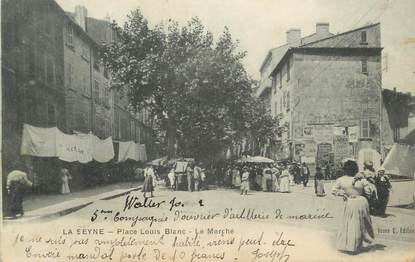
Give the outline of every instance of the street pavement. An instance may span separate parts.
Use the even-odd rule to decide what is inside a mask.
[[[100,200],[105,200],[124,195],[132,191],[135,191],[141,188],[141,182],[122,182],[124,183],[119,183],[95,187],[73,192],[69,194],[30,195],[25,198],[23,204],[25,215],[16,219],[12,219],[4,218],[3,222],[5,225],[10,224],[22,224],[30,222],[34,222],[39,220],[48,221],[75,211]]]
[[[282,223],[299,227],[313,228],[330,232],[337,232],[338,217],[342,212],[343,206],[343,202],[342,198],[328,194],[324,197],[315,197],[313,184],[311,183],[305,188],[301,185],[297,185],[291,186],[291,193],[281,193],[254,191],[250,191],[248,195],[241,196],[238,189],[220,188],[198,192],[176,191],[172,191],[164,187],[159,187],[155,192],[155,199],[170,200],[173,196],[185,203],[185,212],[192,213],[199,200],[203,200],[205,211],[212,212],[230,207],[237,209],[253,207],[259,210],[265,210],[269,211],[279,209],[288,214],[285,215],[300,214],[313,214],[329,212],[334,219],[324,220],[323,224],[321,220],[304,220],[300,222],[283,221]],[[388,207],[386,212],[387,216],[383,218],[379,217],[372,217],[376,237],[394,240],[405,241],[415,241],[415,234],[378,234],[378,228],[388,228],[392,225],[397,225],[401,226],[405,225],[413,228],[415,213],[415,209],[408,209],[393,207]],[[103,207],[107,208],[119,208],[124,205],[123,198],[116,198],[105,201],[100,201],[73,213],[69,214],[67,217],[72,218],[90,216],[92,211]],[[413,185],[413,181],[410,183],[394,183],[395,191],[409,187]],[[397,203],[398,200],[404,199],[403,194],[398,194],[395,192],[391,197],[391,201]],[[332,181],[325,184],[326,192],[330,192]],[[65,221],[66,217],[61,217],[57,220]],[[147,212],[144,208],[142,212]],[[137,196],[142,197],[141,193]]]
[[[343,199],[328,194],[324,197],[315,197],[312,181],[305,189],[302,185],[295,185],[291,187],[291,193],[279,193],[252,191],[247,195],[241,196],[238,189],[220,188],[196,192],[174,191],[162,186],[156,188],[155,195],[151,200],[155,202],[162,201],[168,202],[174,198],[184,205],[178,207],[184,215],[197,215],[202,209],[204,213],[222,212],[227,208],[231,208],[236,212],[246,208],[255,209],[257,213],[268,213],[273,214],[276,209],[280,210],[283,215],[322,214],[329,213],[329,219],[254,221],[226,221],[223,226],[232,227],[240,231],[255,232],[266,231],[273,227],[292,235],[301,250],[306,250],[310,258],[321,256],[322,252],[328,256],[326,260],[320,261],[400,261],[388,259],[394,255],[413,250],[415,239],[415,233],[384,233],[386,229],[414,228],[414,210],[394,207],[388,207],[386,218],[372,217],[375,234],[375,244],[365,252],[352,256],[336,251],[334,246],[339,217],[342,213]],[[119,225],[101,215],[95,223],[91,223],[91,219],[98,210],[106,210],[121,211],[125,205],[126,195],[114,198],[97,198],[90,204],[59,217],[47,220],[39,225],[51,228],[60,228],[76,224],[78,228],[95,228],[101,226],[115,229]],[[391,196],[391,204],[402,204],[411,198],[408,194],[413,188],[413,181],[393,183],[394,191]],[[162,216],[170,212],[166,209],[148,208],[132,209],[125,212],[125,214],[138,214],[142,216]],[[142,192],[132,191],[127,195],[136,196],[143,201]],[[11,232],[16,232],[15,224],[6,224],[5,228]],[[137,228],[150,228],[143,222],[138,222]],[[330,192],[332,182],[327,182],[325,186],[326,192]],[[197,225],[191,221],[186,221],[186,227],[190,228]],[[295,259],[295,254],[292,254],[294,261],[302,261],[299,258]],[[208,221],[207,225],[219,225]],[[157,225],[152,227],[157,229]],[[167,226],[175,227],[169,224]]]

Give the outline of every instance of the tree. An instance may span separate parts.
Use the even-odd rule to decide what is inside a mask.
[[[194,18],[181,28],[177,22],[170,20],[166,23],[162,23],[150,29],[148,23],[140,11],[136,10],[128,16],[128,20],[122,28],[114,23],[114,28],[120,36],[120,41],[108,44],[104,53],[104,62],[112,74],[112,88],[125,89],[133,109],[139,110],[145,107],[150,109],[167,141],[167,152],[169,157],[174,157],[174,144],[179,143],[180,154],[201,158],[213,159],[230,145],[232,141],[241,137],[250,128],[258,128],[255,134],[262,135],[273,129],[261,125],[272,118],[263,117],[263,111],[258,111],[258,101],[251,95],[254,82],[245,71],[242,61],[247,52],[238,52],[238,43],[232,39],[231,34],[226,27],[215,43],[211,33],[207,31],[198,18]]]

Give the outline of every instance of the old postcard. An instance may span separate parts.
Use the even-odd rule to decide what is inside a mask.
[[[2,185],[1,262],[45,261],[190,262],[220,261],[229,262],[344,261],[415,261],[415,255],[415,26],[415,0],[117,0],[1,0],[1,95]]]

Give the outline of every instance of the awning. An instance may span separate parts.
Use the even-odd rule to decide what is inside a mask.
[[[391,174],[411,178],[415,178],[415,147],[409,145],[403,144],[399,144],[395,143],[390,151],[386,157],[385,161],[382,165],[383,168],[385,168],[387,174]]]

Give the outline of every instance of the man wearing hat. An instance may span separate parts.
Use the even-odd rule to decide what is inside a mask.
[[[389,178],[385,173],[385,169],[383,167],[379,168],[376,176],[375,177],[375,183],[377,191],[377,197],[378,197],[375,208],[375,215],[381,216],[385,216],[386,207],[388,203],[389,199],[390,191],[392,187]]]

